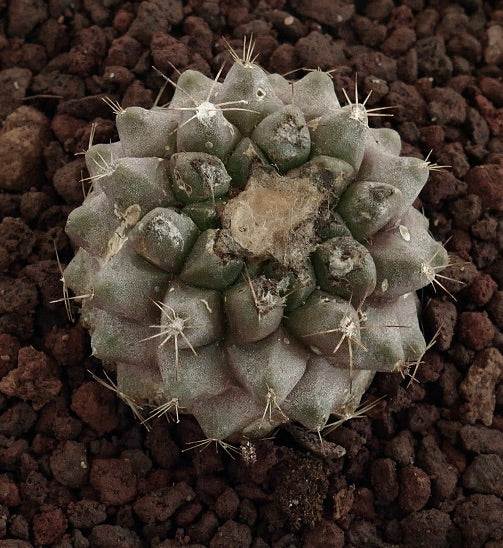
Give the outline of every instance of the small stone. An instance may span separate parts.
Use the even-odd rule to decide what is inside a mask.
[[[227,520],[218,530],[211,540],[208,548],[227,548],[231,546],[237,548],[249,548],[252,543],[252,537],[250,528],[244,524],[240,524],[232,520]]]
[[[8,22],[9,20],[8,31],[8,35],[24,38],[39,24],[45,20],[48,16],[46,3],[42,0],[16,0],[18,1],[9,3],[8,14]]]
[[[0,136],[0,162],[3,167],[0,176],[0,188],[11,191],[23,191],[40,182],[43,172],[42,168],[43,150],[48,141],[49,122],[45,116],[32,107],[22,106],[5,119]]]
[[[433,436],[427,434],[422,441],[417,456],[417,465],[429,475],[432,481],[432,492],[435,497],[440,500],[446,500],[451,496],[456,486],[458,477],[455,469],[447,460],[445,455],[438,446]]]
[[[50,458],[50,467],[55,479],[63,485],[73,488],[81,487],[87,479],[89,466],[88,465],[85,446],[81,443],[73,441],[65,441],[58,446],[52,454]]]
[[[464,488],[478,493],[491,494],[499,496],[503,496],[503,461],[501,457],[495,454],[483,454],[476,456],[472,463],[467,467],[463,475],[462,480]]]
[[[389,504],[395,500],[399,493],[399,487],[396,467],[396,463],[392,460],[388,458],[379,458],[372,462],[371,471],[371,483],[377,498],[377,502],[383,504]]]
[[[503,432],[496,429],[480,425],[464,425],[459,432],[460,438],[464,448],[468,451],[479,453],[495,453],[503,457]]]
[[[486,30],[487,45],[484,51],[484,58],[487,64],[494,64],[496,65],[503,62],[503,27],[499,25],[492,25]]]
[[[239,505],[239,498],[236,493],[232,488],[227,488],[217,499],[215,505],[215,511],[220,518],[228,520],[230,519],[234,519]]]
[[[458,339],[467,346],[475,350],[480,350],[488,346],[494,337],[495,329],[486,312],[462,312],[459,317],[457,329],[458,329]]]
[[[36,514],[33,518],[33,534],[35,542],[39,545],[44,545],[53,544],[62,537],[67,527],[67,520],[60,508],[39,514]]]
[[[134,471],[130,462],[122,459],[96,459],[91,463],[90,481],[91,485],[98,491],[101,502],[108,504],[120,505],[129,502],[135,498],[136,494],[136,478]]]
[[[72,399],[71,408],[79,417],[100,435],[102,435],[116,428],[118,424],[118,419],[115,413],[115,406],[116,400],[114,394],[106,388],[94,382],[88,382],[83,384],[73,392]]]
[[[117,525],[102,524],[94,526],[89,537],[90,545],[94,548],[141,548],[143,545],[135,532],[131,530]]]
[[[85,529],[90,528],[106,520],[107,519],[106,506],[103,504],[93,500],[83,499],[76,502],[70,502],[67,508],[68,518],[72,526],[79,529]]]
[[[461,406],[460,411],[461,415],[465,422],[473,424],[479,419],[485,426],[490,426],[492,422],[495,404],[495,385],[500,382],[503,375],[503,355],[495,348],[488,348],[477,353],[465,377],[459,386],[459,392],[467,401]]]
[[[411,512],[421,510],[427,503],[431,494],[430,478],[422,469],[412,465],[408,465],[401,470],[400,477],[400,487],[399,504],[402,510],[406,512]]]
[[[448,533],[451,526],[451,520],[448,514],[436,509],[429,509],[411,513],[400,521],[403,534],[403,544],[408,547],[412,548],[416,548],[428,546],[430,548],[443,548],[449,546],[448,537]]]
[[[503,501],[494,495],[474,494],[461,501],[456,507],[453,520],[460,529],[467,547],[474,548],[484,546],[491,533],[503,526]]]
[[[160,489],[138,499],[133,506],[135,512],[144,523],[152,523],[155,521],[164,521],[170,517],[184,504],[191,501],[196,496],[191,487],[185,482],[180,482],[171,487]]]
[[[476,306],[484,306],[490,301],[498,287],[498,285],[490,275],[485,273],[479,273],[470,285],[464,292],[467,298]]]

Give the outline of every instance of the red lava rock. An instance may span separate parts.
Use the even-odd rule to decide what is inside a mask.
[[[233,488],[227,488],[217,499],[215,505],[215,510],[219,518],[227,520],[235,519],[234,518],[236,515],[238,509],[239,503],[239,498]]]
[[[497,110],[491,102],[481,95],[477,95],[475,98],[476,106],[486,121],[491,131],[492,135],[497,137],[503,135],[503,109],[499,108]]]
[[[139,81],[135,80],[127,89],[123,97],[121,104],[123,108],[127,108],[129,106],[139,106],[147,109],[151,108],[154,102],[154,99],[152,91],[144,87]]]
[[[127,34],[113,40],[108,51],[108,55],[105,61],[105,66],[122,66],[132,70],[138,62],[142,53],[142,45],[135,39]]]
[[[462,178],[469,171],[470,166],[462,145],[458,142],[448,143],[437,153],[437,156],[436,160],[439,165],[443,165],[450,166],[450,168],[455,177]],[[465,183],[462,182],[456,185],[458,188],[454,187],[453,197],[457,197],[464,191]]]
[[[451,526],[451,520],[448,514],[436,509],[429,509],[411,513],[400,521],[403,534],[403,542],[407,547],[416,548],[427,546],[431,548],[443,548],[449,545],[448,538],[448,533]]]
[[[159,4],[155,2],[144,1],[139,4],[136,16],[128,30],[128,34],[144,45],[148,45],[151,41],[152,37],[155,32],[160,32],[167,33],[170,29],[170,24],[168,20],[167,15]]]
[[[27,279],[34,283],[39,292],[43,305],[48,308],[53,310],[61,307],[61,303],[57,303],[51,304],[51,301],[62,297],[62,291],[59,267],[56,260],[42,260],[38,262],[30,265],[23,269],[23,274],[26,274]],[[52,248],[54,251],[54,244]]]
[[[498,328],[503,329],[503,291],[498,291],[494,293],[494,294],[487,308],[490,315],[494,322],[498,327]]]
[[[0,415],[0,434],[2,434],[13,437],[18,437],[27,432],[33,425],[36,419],[36,415],[31,406],[24,402],[17,402]]]
[[[36,514],[33,518],[33,533],[35,542],[39,545],[43,545],[52,544],[62,537],[67,528],[67,520],[61,509],[58,508],[53,510],[45,512],[41,514]]]
[[[87,126],[87,122],[85,121],[71,116],[67,114],[56,114],[51,123],[51,128],[55,135],[66,151],[70,151],[73,149],[73,145],[75,141],[75,134],[80,130]]]
[[[428,180],[420,195],[423,201],[437,206],[443,200],[450,200],[457,197],[465,191],[466,184],[460,180],[452,173],[448,171],[432,171]],[[441,149],[436,152],[437,162],[443,163],[443,158],[447,161],[452,161],[445,156],[449,149],[444,145]],[[461,171],[465,168],[461,167]]]
[[[476,237],[483,240],[491,240],[497,237],[498,226],[498,222],[496,218],[492,216],[489,216],[476,221],[471,228],[472,234]]]
[[[470,107],[468,110],[466,122],[472,136],[473,142],[480,145],[486,145],[490,138],[490,130],[488,124],[482,116],[477,110]]]
[[[481,199],[483,210],[488,211],[492,210],[497,211],[503,211],[503,193],[500,182],[503,172],[503,168],[495,164],[489,164],[487,165],[476,166],[469,171],[466,176],[466,180],[469,186],[469,191],[478,195]]]
[[[326,520],[322,520],[304,534],[303,539],[303,546],[306,548],[324,548],[328,546],[332,548],[342,548],[345,544],[343,531],[337,525]]]
[[[190,50],[185,44],[168,34],[158,32],[153,34],[150,46],[154,65],[160,70],[166,72],[171,71],[173,66],[181,68],[186,66],[189,62]]]
[[[21,349],[21,344],[16,337],[6,333],[0,333],[0,378],[5,376],[8,372],[16,367],[17,363],[17,358],[20,347]]]
[[[113,20],[113,27],[122,34],[126,32],[134,18],[134,14],[126,9],[119,9],[116,13]]]
[[[376,524],[372,522],[364,520],[353,520],[347,533],[348,539],[351,544],[355,546],[374,545],[380,544],[380,538],[377,532]]]
[[[103,82],[106,84],[112,85],[116,87],[120,90],[124,90],[131,84],[135,77],[133,73],[125,67],[117,66],[107,66],[103,74]]]
[[[6,505],[10,507],[17,506],[21,503],[21,499],[18,487],[14,481],[6,474],[0,474],[0,503]]]
[[[454,514],[453,522],[460,528],[465,545],[469,548],[476,548],[483,546],[493,531],[503,526],[503,500],[493,495],[475,494],[468,497],[457,505]]]
[[[351,513],[364,518],[372,520],[376,519],[376,511],[374,501],[374,496],[373,491],[365,487],[361,487],[354,490],[353,504],[351,509]]]
[[[478,84],[484,96],[494,103],[498,107],[503,107],[503,82],[495,78],[489,77],[482,77]]]
[[[226,548],[230,546],[238,548],[247,548],[251,546],[252,542],[252,537],[250,529],[247,525],[236,522],[232,520],[227,520],[218,530],[209,543],[209,548]]]
[[[433,405],[425,403],[417,404],[409,410],[409,427],[412,432],[426,432],[440,417],[439,409]]]
[[[25,193],[21,196],[20,207],[21,218],[27,223],[37,223],[40,217],[50,206],[54,205],[54,201],[52,197],[46,194],[45,192],[30,191]]]
[[[399,502],[400,508],[406,512],[411,512],[421,510],[427,503],[431,494],[430,478],[422,469],[412,465],[408,465],[401,470],[400,475],[400,489]]]
[[[403,465],[412,464],[414,461],[415,456],[414,445],[414,440],[410,431],[408,430],[402,430],[397,436],[386,442],[385,449],[385,454],[398,463]]]
[[[93,70],[100,62],[106,52],[107,41],[105,32],[98,25],[93,25],[80,31],[76,45],[70,50],[70,60],[69,71],[74,74],[77,74],[83,77],[90,75]]]
[[[416,123],[424,123],[427,115],[426,108],[426,103],[424,99],[414,87],[399,81],[392,81],[390,87],[390,91],[385,99],[386,105],[396,107],[393,111],[394,117],[398,122],[411,121],[416,121]]]
[[[153,423],[152,428],[147,434],[145,442],[145,446],[149,449],[152,457],[158,466],[167,469],[171,468],[179,462],[180,458],[180,450],[171,437],[167,423],[165,420],[158,420]]]
[[[175,518],[176,525],[184,528],[193,523],[201,512],[202,512],[203,508],[202,504],[198,502],[191,502],[181,507],[177,512]],[[252,525],[253,523],[249,524]]]
[[[441,83],[446,81],[452,76],[453,66],[451,59],[446,55],[445,42],[441,36],[436,35],[423,38],[417,41],[415,45],[417,51],[419,72],[421,76],[433,78],[435,82]]]
[[[445,136],[445,132],[442,126],[438,125],[431,125],[420,128],[420,132],[421,140],[425,145],[427,147],[435,152],[440,149],[441,149],[444,144]]]
[[[461,342],[470,348],[477,350],[481,350],[490,344],[495,334],[495,329],[486,312],[462,312],[459,317],[458,322],[458,337]]]
[[[295,47],[290,44],[282,44],[274,51],[269,60],[269,65],[270,69],[280,74],[284,74],[296,69],[299,63]]]
[[[306,0],[295,0],[291,3],[294,11],[296,11],[299,15],[313,19],[323,24],[335,27],[348,20],[353,14],[355,9],[353,4],[345,2],[342,0],[321,0],[315,4]]]
[[[486,32],[486,46],[484,52],[484,58],[487,64],[497,64],[503,62],[503,49],[502,45],[503,33],[503,27],[497,24],[489,26]]]
[[[180,506],[194,498],[195,494],[191,487],[185,482],[180,482],[171,487],[163,488],[138,499],[133,506],[135,512],[144,523],[152,523],[155,521],[164,521],[173,515]]]
[[[36,290],[30,283],[25,280],[19,278],[15,279],[6,277],[0,277],[0,292],[2,295],[2,300],[0,300],[0,331],[11,334],[19,338],[27,339],[33,332],[33,320],[38,298]]]
[[[448,87],[437,87],[432,90],[430,94],[430,101],[428,105],[428,109],[431,120],[442,126],[450,124],[455,125],[460,125],[466,120],[467,110],[466,102],[463,96],[452,89]]]
[[[503,432],[499,431],[494,428],[490,428],[480,425],[464,425],[459,432],[460,438],[464,448],[468,451],[479,453],[494,453],[503,456]]]
[[[46,336],[44,342],[47,350],[59,365],[67,366],[76,365],[84,359],[84,330],[79,326],[68,329],[56,329],[49,332]]]
[[[129,502],[135,498],[136,494],[136,478],[131,464],[129,461],[118,459],[96,459],[91,463],[90,479],[90,483],[98,492],[100,497],[100,501],[106,504],[120,505]]]
[[[218,520],[214,512],[210,511],[205,511],[202,515],[200,519],[194,523],[188,526],[186,532],[191,542],[204,545],[208,545],[218,529]]]
[[[47,7],[43,0],[20,0],[9,4],[8,13],[8,22],[9,20],[8,31],[8,35],[24,38],[39,24],[47,18]]]
[[[450,348],[454,334],[454,330],[457,320],[457,310],[455,305],[449,301],[436,298],[432,298],[425,309],[424,316],[429,327],[431,333],[438,333],[435,348],[440,351]]]
[[[428,435],[423,438],[417,454],[417,465],[427,473],[432,481],[432,492],[434,497],[440,500],[446,500],[452,495],[457,483],[457,474],[453,467],[448,462],[444,454],[440,449],[433,436]]]
[[[46,117],[32,107],[23,106],[16,110],[5,119],[0,136],[0,161],[4,167],[0,175],[0,188],[12,191],[19,191],[26,190],[41,180],[42,155],[43,150],[48,141],[48,135],[49,123]]]
[[[93,500],[83,499],[76,502],[70,502],[68,506],[67,511],[69,521],[74,528],[85,529],[90,528],[106,520],[107,519],[106,506],[103,504]]]
[[[493,494],[501,497],[503,494],[503,461],[500,456],[493,454],[482,454],[476,456],[473,461],[466,469],[463,474],[462,481],[464,488],[475,492],[487,494]]]
[[[90,545],[96,548],[142,548],[142,543],[135,532],[117,525],[102,524],[94,526],[89,537]]]
[[[368,18],[357,15],[354,18],[354,27],[360,41],[365,45],[370,47],[374,47],[383,42],[386,36],[387,30],[385,25],[378,24],[378,23]]]
[[[202,17],[189,16],[184,20],[183,29],[189,38],[187,44],[191,51],[199,53],[202,57],[208,61],[211,61],[213,56],[213,33],[207,22]],[[255,34],[255,40],[259,37]]]
[[[498,287],[498,285],[490,275],[485,273],[480,273],[473,281],[467,289],[463,292],[470,301],[477,306],[482,306],[486,304],[490,301]]]
[[[328,36],[316,31],[314,31],[306,36],[299,39],[295,46],[296,56],[304,66],[309,67],[317,66],[322,70],[327,70],[335,64],[343,64],[345,60],[344,54],[339,45]]]
[[[442,271],[442,275],[446,277],[442,279],[442,283],[446,289],[451,295],[455,295],[460,292],[463,288],[471,283],[479,273],[476,267],[470,260],[464,261],[460,254],[449,251],[449,265]]]
[[[21,106],[21,101],[26,95],[26,93],[32,79],[32,72],[26,68],[11,67],[0,71],[0,119],[4,118],[12,112],[16,108]]]
[[[306,35],[308,32],[308,28],[298,18],[283,10],[276,9],[266,12],[264,15],[282,35],[295,41],[299,38]]]
[[[375,502],[382,504],[389,504],[397,498],[399,493],[399,487],[396,468],[396,463],[392,460],[388,458],[380,458],[373,461],[371,469],[371,483],[377,497]]]
[[[384,53],[388,55],[395,56],[403,54],[413,45],[416,39],[416,35],[414,30],[405,26],[401,26],[396,28],[382,44],[381,48]]]
[[[479,419],[485,426],[490,426],[492,421],[495,404],[495,396],[494,392],[496,384],[501,380],[503,373],[503,357],[499,351],[495,348],[488,348],[477,353],[475,358],[459,388],[459,392],[467,401],[460,409],[461,415],[466,422],[473,424]]]
[[[5,217],[0,224],[0,240],[3,246],[8,252],[12,260],[27,260],[32,251],[36,241],[35,234],[21,219],[12,217]]]
[[[100,435],[111,431],[118,426],[118,419],[115,413],[115,406],[116,400],[114,394],[106,388],[94,382],[86,382],[77,388],[72,395],[71,409],[86,423]]]
[[[53,475],[58,482],[68,487],[77,488],[82,486],[87,479],[88,471],[88,466],[85,446],[81,443],[70,441],[65,441],[59,445],[50,457],[50,465]]]
[[[55,375],[55,371],[53,366],[45,354],[37,351],[31,347],[22,347],[18,354],[18,367],[9,372],[0,382],[0,391],[11,397],[15,396],[25,401],[31,401],[32,405],[35,410],[39,410],[57,395],[60,391],[62,387],[62,383]]]

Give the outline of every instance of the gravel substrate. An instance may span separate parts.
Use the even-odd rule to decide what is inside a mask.
[[[198,546],[234,548],[347,547],[503,547],[503,41],[503,2],[424,0],[221,0],[159,0],[126,2],[117,0],[0,0],[0,407],[0,548],[39,546],[108,548]],[[92,124],[97,123],[94,143],[117,139],[112,114],[102,99],[105,95],[123,105],[152,106],[164,81],[153,66],[176,81],[178,72],[191,67],[213,77],[229,56],[224,38],[239,51],[244,36],[253,35],[263,68],[286,74],[302,67],[331,70],[336,89],[353,94],[356,73],[361,96],[373,90],[368,105],[393,106],[393,118],[373,118],[372,125],[393,127],[402,134],[404,154],[430,158],[451,168],[433,172],[417,203],[431,220],[431,232],[448,246],[452,264],[440,280],[445,288],[428,288],[421,293],[425,333],[439,336],[411,381],[398,375],[378,374],[367,398],[386,397],[365,416],[349,421],[327,436],[324,455],[317,441],[290,429],[255,444],[256,464],[248,464],[210,446],[204,451],[182,451],[204,436],[190,416],[169,424],[164,417],[152,423],[149,432],[134,419],[128,407],[87,372],[104,377],[102,365],[90,356],[89,338],[82,328],[68,320],[62,303],[52,303],[63,292],[55,250],[64,265],[74,253],[64,232],[66,216],[83,198],[85,169],[81,152],[87,148]],[[164,90],[160,102],[168,102],[173,89]]]

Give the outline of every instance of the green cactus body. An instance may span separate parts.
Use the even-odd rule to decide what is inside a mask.
[[[66,285],[78,295],[86,295],[81,313],[90,330],[93,353],[117,373],[119,389],[133,401],[180,409],[195,416],[209,440],[233,440],[264,436],[283,422],[296,421],[311,430],[322,431],[332,413],[354,411],[376,371],[401,371],[421,358],[426,346],[418,324],[416,290],[431,282],[448,261],[444,248],[429,235],[427,219],[411,206],[428,177],[428,162],[399,156],[401,143],[396,131],[369,128],[364,104],[339,105],[329,74],[314,70],[292,84],[279,75],[267,75],[247,54],[235,62],[221,84],[193,70],[180,76],[171,104],[165,108],[127,108],[116,116],[120,142],[91,146],[85,156],[93,188],[82,205],[69,215],[67,233],[79,249],[64,273]]]

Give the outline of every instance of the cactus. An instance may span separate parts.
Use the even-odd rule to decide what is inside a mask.
[[[265,436],[280,424],[292,421],[319,433],[326,427],[331,415],[350,417],[377,371],[402,372],[419,361],[427,348],[418,323],[417,290],[434,281],[448,262],[446,250],[428,234],[428,220],[412,206],[433,167],[428,161],[400,156],[400,136],[390,128],[370,129],[367,120],[374,113],[357,100],[340,106],[329,74],[315,69],[293,83],[261,69],[246,46],[242,59],[234,54],[234,63],[221,83],[191,69],[180,75],[170,105],[147,110],[139,107],[116,108],[119,143],[91,145],[85,155],[92,187],[83,204],[69,215],[66,230],[78,251],[64,272],[64,282],[82,301],[81,318],[90,331],[93,354],[117,374],[117,391],[139,405],[151,404],[157,415],[167,411],[192,413],[209,440],[230,442]]]

